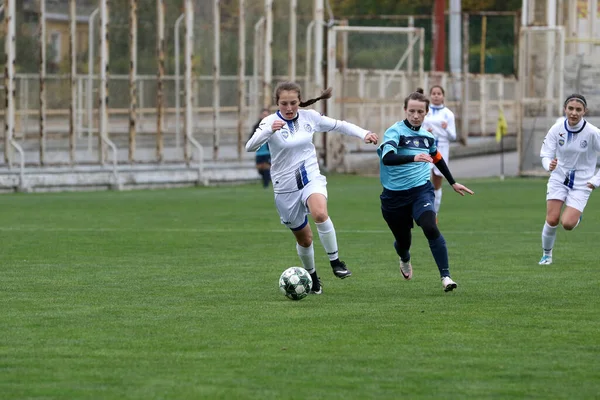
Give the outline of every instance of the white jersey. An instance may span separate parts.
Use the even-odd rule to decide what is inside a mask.
[[[454,113],[443,105],[439,106],[431,105],[427,114],[424,120],[423,127],[427,130],[432,129],[431,133],[436,137],[438,145],[448,145],[450,141],[456,140],[456,135],[455,118]],[[442,128],[442,122],[447,122],[447,128]]]
[[[255,151],[263,144],[268,142],[271,155],[271,176],[275,193],[287,193],[300,190],[316,177],[321,175],[313,140],[314,132],[325,132],[334,131],[364,139],[369,132],[353,124],[324,116],[313,110],[298,110],[296,117],[291,120],[287,120],[280,115],[279,111],[264,118],[260,123],[254,134],[246,144],[246,150],[250,152]],[[285,126],[276,132],[272,132],[272,123],[277,120],[287,122]]]
[[[562,183],[572,189],[582,189],[586,187],[588,182],[597,187],[600,183],[600,172],[594,176],[597,160],[597,153],[600,149],[600,130],[583,118],[576,127],[569,126],[567,120],[563,119],[554,124],[549,130],[542,145],[540,156],[551,160],[555,158],[559,161],[557,166],[551,173],[549,180]]]

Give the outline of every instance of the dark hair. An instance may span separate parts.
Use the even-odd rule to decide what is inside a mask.
[[[300,102],[299,107],[306,107],[311,105],[315,103],[320,100],[327,99],[331,98],[333,89],[330,87],[323,91],[321,95],[315,98],[302,102],[301,87],[297,83],[293,82],[283,82],[278,84],[274,92],[274,96],[275,104],[278,104],[279,98],[282,91],[293,91],[297,92]]]
[[[587,104],[586,100],[584,96],[580,94],[575,93],[570,95],[565,100],[563,108],[566,108],[568,102],[572,100],[574,100],[578,101],[584,105],[584,108],[588,109],[587,108]]]
[[[445,96],[445,92],[444,88],[440,85],[435,85],[431,87],[430,90],[429,94],[431,95],[431,93],[435,88],[439,88],[444,96]]]
[[[420,102],[424,102],[426,106],[426,111],[430,110],[429,109],[429,103],[430,103],[429,99],[425,96],[422,88],[417,88],[417,90],[406,97],[404,101],[404,109],[406,109],[408,104],[409,100],[415,100]]]

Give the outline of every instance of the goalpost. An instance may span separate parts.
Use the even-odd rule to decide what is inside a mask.
[[[520,28],[519,44],[518,97],[518,111],[517,142],[519,157],[519,174],[524,175],[536,175],[544,172],[541,166],[541,161],[539,154],[543,140],[548,130],[562,114],[562,103],[564,99],[565,55],[565,32],[563,27],[532,26]]]
[[[370,27],[348,26],[332,26],[328,31],[327,42],[327,86],[334,87],[333,97],[327,101],[327,116],[339,119],[347,119],[358,125],[378,132],[382,132],[401,117],[403,98],[417,88],[424,86],[424,65],[425,29],[412,27],[388,27],[382,26]],[[328,169],[334,169],[344,164],[344,158],[350,146],[362,146],[354,140],[346,145],[342,135],[328,135],[325,144],[326,165]]]

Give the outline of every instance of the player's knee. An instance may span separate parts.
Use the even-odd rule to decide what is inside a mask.
[[[313,220],[317,223],[321,223],[325,222],[329,218],[326,210],[316,210],[312,211],[311,209],[311,213]]]
[[[426,212],[421,215],[418,222],[420,226],[428,240],[435,240],[440,236],[440,232],[438,228],[437,224],[435,220],[435,212]]]
[[[313,242],[312,234],[308,235],[306,235],[300,238],[297,238],[297,242],[300,246],[305,247],[310,247]]]
[[[568,231],[570,231],[574,229],[577,225],[577,221],[574,222],[574,223],[570,221],[563,221],[562,224],[563,228]]]

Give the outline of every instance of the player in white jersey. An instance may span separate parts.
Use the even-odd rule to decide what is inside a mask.
[[[423,124],[423,127],[435,136],[438,152],[440,152],[447,165],[449,165],[449,156],[450,142],[456,140],[455,116],[451,110],[444,106],[445,92],[441,86],[437,85],[431,87],[429,95],[431,103]],[[435,197],[434,204],[434,209],[437,215],[440,209],[442,194],[443,175],[436,166],[432,162],[431,167],[431,180],[433,184]]]
[[[378,144],[377,135],[353,124],[327,117],[313,110],[299,110],[299,108],[309,106],[317,101],[331,97],[331,87],[323,92],[321,96],[303,102],[299,85],[292,82],[285,82],[278,85],[275,90],[275,101],[279,110],[263,119],[246,145],[246,151],[254,151],[267,142],[271,153],[271,177],[275,195],[275,203],[282,223],[292,230],[297,242],[297,252],[303,266],[310,274],[313,280],[312,293],[318,294],[322,293],[321,284],[315,266],[312,233],[307,216],[309,212],[315,222],[320,240],[328,255],[334,275],[343,279],[351,275],[344,262],[339,260],[336,234],[332,220],[328,217],[326,179],[321,175],[313,140],[313,133],[335,131],[362,139],[366,143]]]
[[[565,230],[572,230],[578,225],[592,190],[600,185],[600,170],[596,175],[597,154],[600,150],[600,133],[598,129],[583,118],[587,110],[587,103],[585,97],[579,94],[571,94],[564,102],[565,119],[556,122],[549,130],[543,142],[540,154],[543,167],[551,173],[548,181],[546,198],[547,202],[546,220],[542,232],[542,241],[543,255],[538,264],[545,265],[552,264],[552,251],[555,242],[557,226],[560,222]]]

